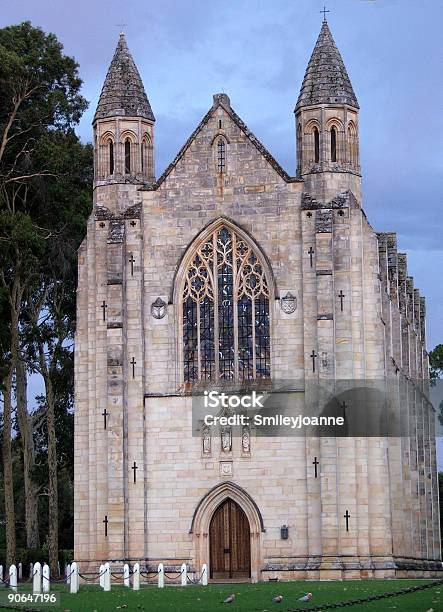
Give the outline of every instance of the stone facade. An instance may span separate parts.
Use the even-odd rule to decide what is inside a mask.
[[[428,362],[426,348],[425,303],[407,273],[406,256],[398,252],[395,233],[375,233],[362,209],[358,155],[358,103],[340,57],[341,96],[323,91],[328,62],[337,67],[339,54],[325,21],[309,68],[309,83],[316,82],[316,55],[326,44],[330,50],[321,66],[323,93],[309,100],[304,83],[296,111],[299,176],[289,177],[235,113],[226,94],[214,95],[213,105],[170,166],[156,182],[142,173],[141,142],[146,132],[153,148],[154,118],[148,102],[144,112],[129,114],[132,107],[115,99],[124,95],[106,81],[94,126],[97,135],[94,208],[79,255],[78,310],[76,344],[75,477],[75,559],[95,569],[103,560],[140,561],[154,567],[160,561],[174,567],[187,562],[194,570],[209,562],[209,527],[214,511],[227,496],[237,502],[248,518],[251,534],[251,579],[356,578],[433,575],[441,566],[434,414],[427,397]],[[245,450],[241,437],[233,438],[231,449],[223,452],[218,429],[213,428],[209,452],[203,451],[201,438],[192,436],[191,399],[183,377],[183,341],[181,335],[181,295],[185,265],[205,236],[221,226],[231,228],[256,249],[266,263],[270,287],[271,378],[311,382],[341,379],[388,379],[399,388],[397,409],[407,415],[411,435],[398,438],[262,438],[251,432],[250,447]],[[115,172],[101,172],[98,144],[104,133],[117,141],[125,130],[134,132],[130,173],[123,146],[115,149]],[[289,292],[297,299],[297,309],[288,315],[281,309],[281,298]],[[226,142],[226,164],[221,173],[217,165],[217,139]],[[330,126],[337,125],[340,144],[331,161]],[[318,162],[309,129],[318,125]],[[281,539],[281,525],[288,525],[288,539]],[[347,511],[351,517],[348,531],[343,517]],[[317,354],[317,366],[313,372],[312,350]],[[317,479],[313,467],[314,458],[319,461]],[[121,53],[130,53],[120,39]],[[156,303],[162,317],[153,316]],[[112,98],[112,112],[104,111]]]

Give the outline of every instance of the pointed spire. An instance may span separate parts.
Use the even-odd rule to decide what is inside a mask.
[[[124,116],[141,117],[153,121],[155,119],[139,73],[127,45],[124,34],[121,33],[115,53],[106,76],[97,107],[94,120],[117,116]]]
[[[317,104],[347,104],[358,109],[359,106],[342,58],[333,38],[325,17],[322,23],[321,30],[306,70],[303,82],[295,109],[297,111],[300,107]]]

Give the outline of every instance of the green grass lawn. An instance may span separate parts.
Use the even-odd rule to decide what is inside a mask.
[[[81,586],[78,594],[70,595],[64,586],[54,589],[61,592],[61,606],[41,609],[77,612],[109,612],[120,609],[142,612],[210,612],[214,610],[225,610],[247,612],[280,610],[285,611],[289,609],[302,607],[307,610],[319,605],[364,597],[396,590],[424,583],[418,580],[373,580],[369,581],[293,582],[248,584],[196,586],[180,587],[167,586],[163,589],[152,587],[143,587],[137,592],[121,586],[114,586],[111,592],[105,593],[97,586]],[[423,591],[342,608],[347,611],[387,612],[391,611],[402,612],[443,612],[443,583]],[[314,593],[310,604],[301,604],[296,599],[308,591]],[[230,605],[224,605],[220,602],[231,593],[236,593],[236,601]],[[281,604],[272,604],[272,597],[280,594],[285,597]],[[8,609],[0,607],[0,611]]]

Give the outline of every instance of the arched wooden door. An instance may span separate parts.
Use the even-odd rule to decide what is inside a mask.
[[[209,533],[210,549],[210,577],[216,579],[227,579],[246,578],[250,577],[250,527],[246,515],[237,503],[228,498],[217,507],[211,520]]]

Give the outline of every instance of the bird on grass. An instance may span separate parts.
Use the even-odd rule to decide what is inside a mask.
[[[272,601],[274,602],[272,603],[281,603],[283,600],[283,596],[281,595],[277,595],[279,596],[275,596]]]
[[[312,598],[313,597],[312,593],[306,593],[306,594],[298,599],[298,601],[303,602],[309,602]]]
[[[226,604],[230,604],[234,602],[235,600],[235,594],[232,594],[226,598],[222,603]]]

